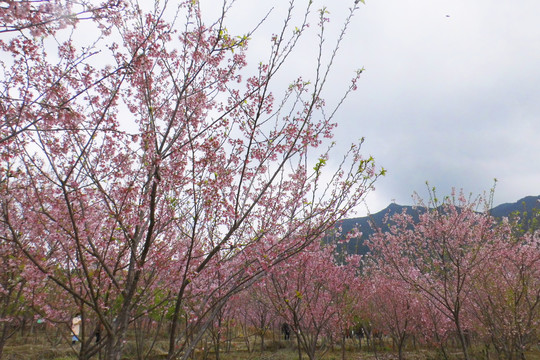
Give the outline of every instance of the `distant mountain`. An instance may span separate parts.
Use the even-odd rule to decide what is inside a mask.
[[[357,226],[362,233],[362,238],[353,238],[345,245],[347,253],[365,254],[369,249],[364,243],[365,239],[374,233],[373,225],[377,228],[384,228],[384,220],[386,216],[390,217],[398,213],[405,211],[414,217],[425,211],[425,208],[410,206],[404,206],[393,203],[386,208],[374,214],[368,216],[349,219],[345,219],[339,222],[338,226],[341,226],[342,235],[347,233]],[[505,203],[492,208],[489,213],[498,218],[507,217],[518,211],[527,217],[531,217],[532,209],[540,209],[540,195],[538,196],[528,196],[513,203]],[[334,241],[331,237],[327,241]]]
[[[540,210],[540,196],[527,196],[514,203],[505,203],[497,206],[491,209],[490,212],[493,216],[501,218],[509,215],[514,212],[518,211],[522,213],[526,212],[529,216],[531,214],[531,210],[535,208]]]

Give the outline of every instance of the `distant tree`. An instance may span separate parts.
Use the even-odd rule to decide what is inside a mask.
[[[251,334],[248,329],[253,329],[254,335],[258,335],[260,339],[260,350],[263,351],[265,347],[265,336],[273,326],[275,322],[279,322],[273,309],[272,305],[266,295],[266,291],[261,287],[266,283],[263,281],[259,281],[250,288],[244,291],[235,297],[233,306],[237,306],[236,313],[242,323],[245,334],[244,335],[247,340]],[[252,350],[249,341],[246,342],[248,346],[248,350]]]
[[[396,345],[399,359],[404,359],[403,349],[407,338],[416,335],[418,327],[421,325],[420,320],[423,316],[419,299],[420,295],[410,288],[408,284],[379,271],[379,269],[374,269],[366,279],[367,285],[362,293],[366,295],[362,299],[365,313],[369,316],[372,326],[390,336]]]
[[[497,221],[486,213],[477,212],[477,208],[482,204],[481,198],[471,202],[462,193],[457,196],[453,194],[439,203],[434,195],[429,206],[423,206],[429,210],[420,214],[417,222],[407,213],[398,214],[392,217],[388,232],[379,231],[370,238],[370,247],[378,264],[383,269],[389,267],[388,274],[395,274],[397,280],[401,280],[417,291],[447,318],[452,321],[466,359],[470,359],[465,331],[471,327],[465,312],[472,296],[473,285],[478,277],[485,271],[486,267],[509,234],[509,226],[497,226]]]
[[[273,269],[264,286],[268,298],[272,303],[274,310],[290,327],[298,342],[300,358],[302,348],[310,360],[316,359],[318,351],[326,351],[319,347],[319,341],[324,332],[342,333],[343,329],[351,324],[353,316],[345,307],[352,305],[348,302],[357,284],[356,274],[353,266],[337,265],[334,258],[334,247],[323,247],[315,243],[304,251],[293,258],[287,263]]]
[[[351,329],[353,329],[359,314],[361,313],[361,306],[364,300],[358,296],[363,293],[360,291],[361,285],[359,282],[360,279],[355,272],[353,266],[349,266],[342,281],[347,284],[346,286],[338,290],[339,296],[336,297],[335,304],[336,313],[334,317],[333,322],[329,330],[331,334],[339,335],[341,339],[341,356],[342,360],[346,360],[346,338],[351,335]]]
[[[519,240],[509,241],[497,256],[493,256],[491,261],[485,264],[484,270],[480,273],[475,282],[472,294],[471,311],[479,322],[478,330],[488,342],[492,344],[501,358],[508,359],[525,359],[525,350],[531,345],[536,343],[539,335],[537,331],[540,325],[540,240],[528,233],[520,236]]]
[[[527,207],[526,203],[523,203],[523,210],[518,211],[514,211],[509,217],[514,232],[517,236],[528,233],[531,234],[536,234],[536,236],[540,236],[540,200],[537,205],[529,209]]]

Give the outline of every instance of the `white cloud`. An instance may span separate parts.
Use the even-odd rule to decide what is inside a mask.
[[[453,186],[477,193],[490,189],[494,176],[500,180],[495,197],[496,202],[517,201],[521,196],[539,194],[540,164],[536,156],[540,151],[540,105],[537,100],[540,96],[540,28],[537,24],[540,5],[537,1],[504,2],[456,0],[451,2],[370,1],[362,11],[354,36],[356,43],[351,49],[351,57],[360,58],[368,70],[353,101],[346,105],[338,136],[345,138],[354,134],[353,128],[367,138],[366,149],[389,170],[388,178],[381,181],[371,201],[381,207],[394,199],[399,203],[410,203],[410,193],[423,190],[426,179],[445,193]]]

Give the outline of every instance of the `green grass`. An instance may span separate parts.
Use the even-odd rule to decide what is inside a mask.
[[[2,360],[76,360],[77,356],[73,352],[70,346],[61,346],[53,349],[40,345],[19,345],[7,347]],[[252,352],[242,351],[220,352],[220,360],[297,360],[298,356],[297,349],[287,348],[270,351],[261,352],[256,350]],[[376,358],[374,353],[363,351],[347,351],[346,356],[346,360],[384,360],[397,359],[397,354],[390,351],[378,352]],[[434,360],[439,359],[435,352],[431,351],[407,351],[404,357],[408,360]],[[341,360],[341,351],[337,350],[333,352],[326,352],[321,360]],[[213,352],[203,353],[199,350],[195,356],[195,360],[202,360],[206,359],[211,360],[215,359],[215,355]],[[540,351],[527,352],[526,360],[540,360]],[[124,359],[128,360],[135,359],[135,356],[126,355]],[[155,357],[151,360],[163,359],[165,357]],[[455,359],[459,359],[459,354],[455,353]],[[304,354],[302,359],[307,360],[307,356]],[[490,359],[495,359],[494,353]],[[480,357],[473,356],[476,360]],[[96,355],[95,359],[99,359]]]
[[[63,337],[52,340],[50,336],[33,336],[17,337],[9,341],[4,350],[2,360],[77,360],[76,348],[72,347],[69,338]],[[248,352],[244,341],[234,341],[231,345],[231,351],[227,353],[225,344],[221,345],[220,360],[298,360],[298,353],[293,342],[288,342],[269,339],[265,341],[265,351],[261,352],[259,343],[254,345],[255,350]],[[377,350],[377,358],[372,351],[366,351],[365,342],[362,343],[362,351],[358,350],[355,343],[348,339],[346,355],[346,360],[384,360],[397,359],[397,354],[392,351],[391,343],[384,343],[385,350]],[[418,349],[406,348],[405,355],[406,360],[437,360],[441,358],[435,349]],[[164,340],[157,343],[153,350],[151,360],[160,360],[165,359],[168,342]],[[207,343],[207,347],[204,351],[201,346],[195,351],[194,360],[212,360],[216,358],[213,348],[209,348]],[[124,356],[125,360],[137,359],[134,341],[128,341],[125,347]],[[332,351],[328,350],[320,360],[341,360],[341,350],[337,344]],[[526,353],[526,360],[540,360],[540,349],[536,348]],[[476,360],[485,358],[482,354],[482,348],[473,346],[471,350],[471,357]],[[450,349],[449,351],[452,355],[451,360],[461,359],[459,349]],[[490,354],[492,360],[497,358],[492,350]],[[305,353],[302,360],[307,360]],[[99,360],[98,355],[93,358]]]

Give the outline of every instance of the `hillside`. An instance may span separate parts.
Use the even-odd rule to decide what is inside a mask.
[[[386,208],[376,213],[369,216],[342,220],[339,224],[341,226],[343,234],[347,233],[352,230],[354,226],[358,226],[362,234],[362,238],[354,238],[346,245],[348,253],[364,254],[368,251],[368,247],[364,245],[364,240],[368,238],[374,232],[372,224],[377,228],[383,227],[385,217],[406,211],[410,214],[418,214],[426,209],[409,206],[405,206],[392,203]],[[498,218],[507,217],[511,214],[518,211],[529,219],[532,214],[532,209],[540,209],[540,195],[537,196],[528,196],[513,203],[506,203],[493,207],[489,212],[494,216]]]

